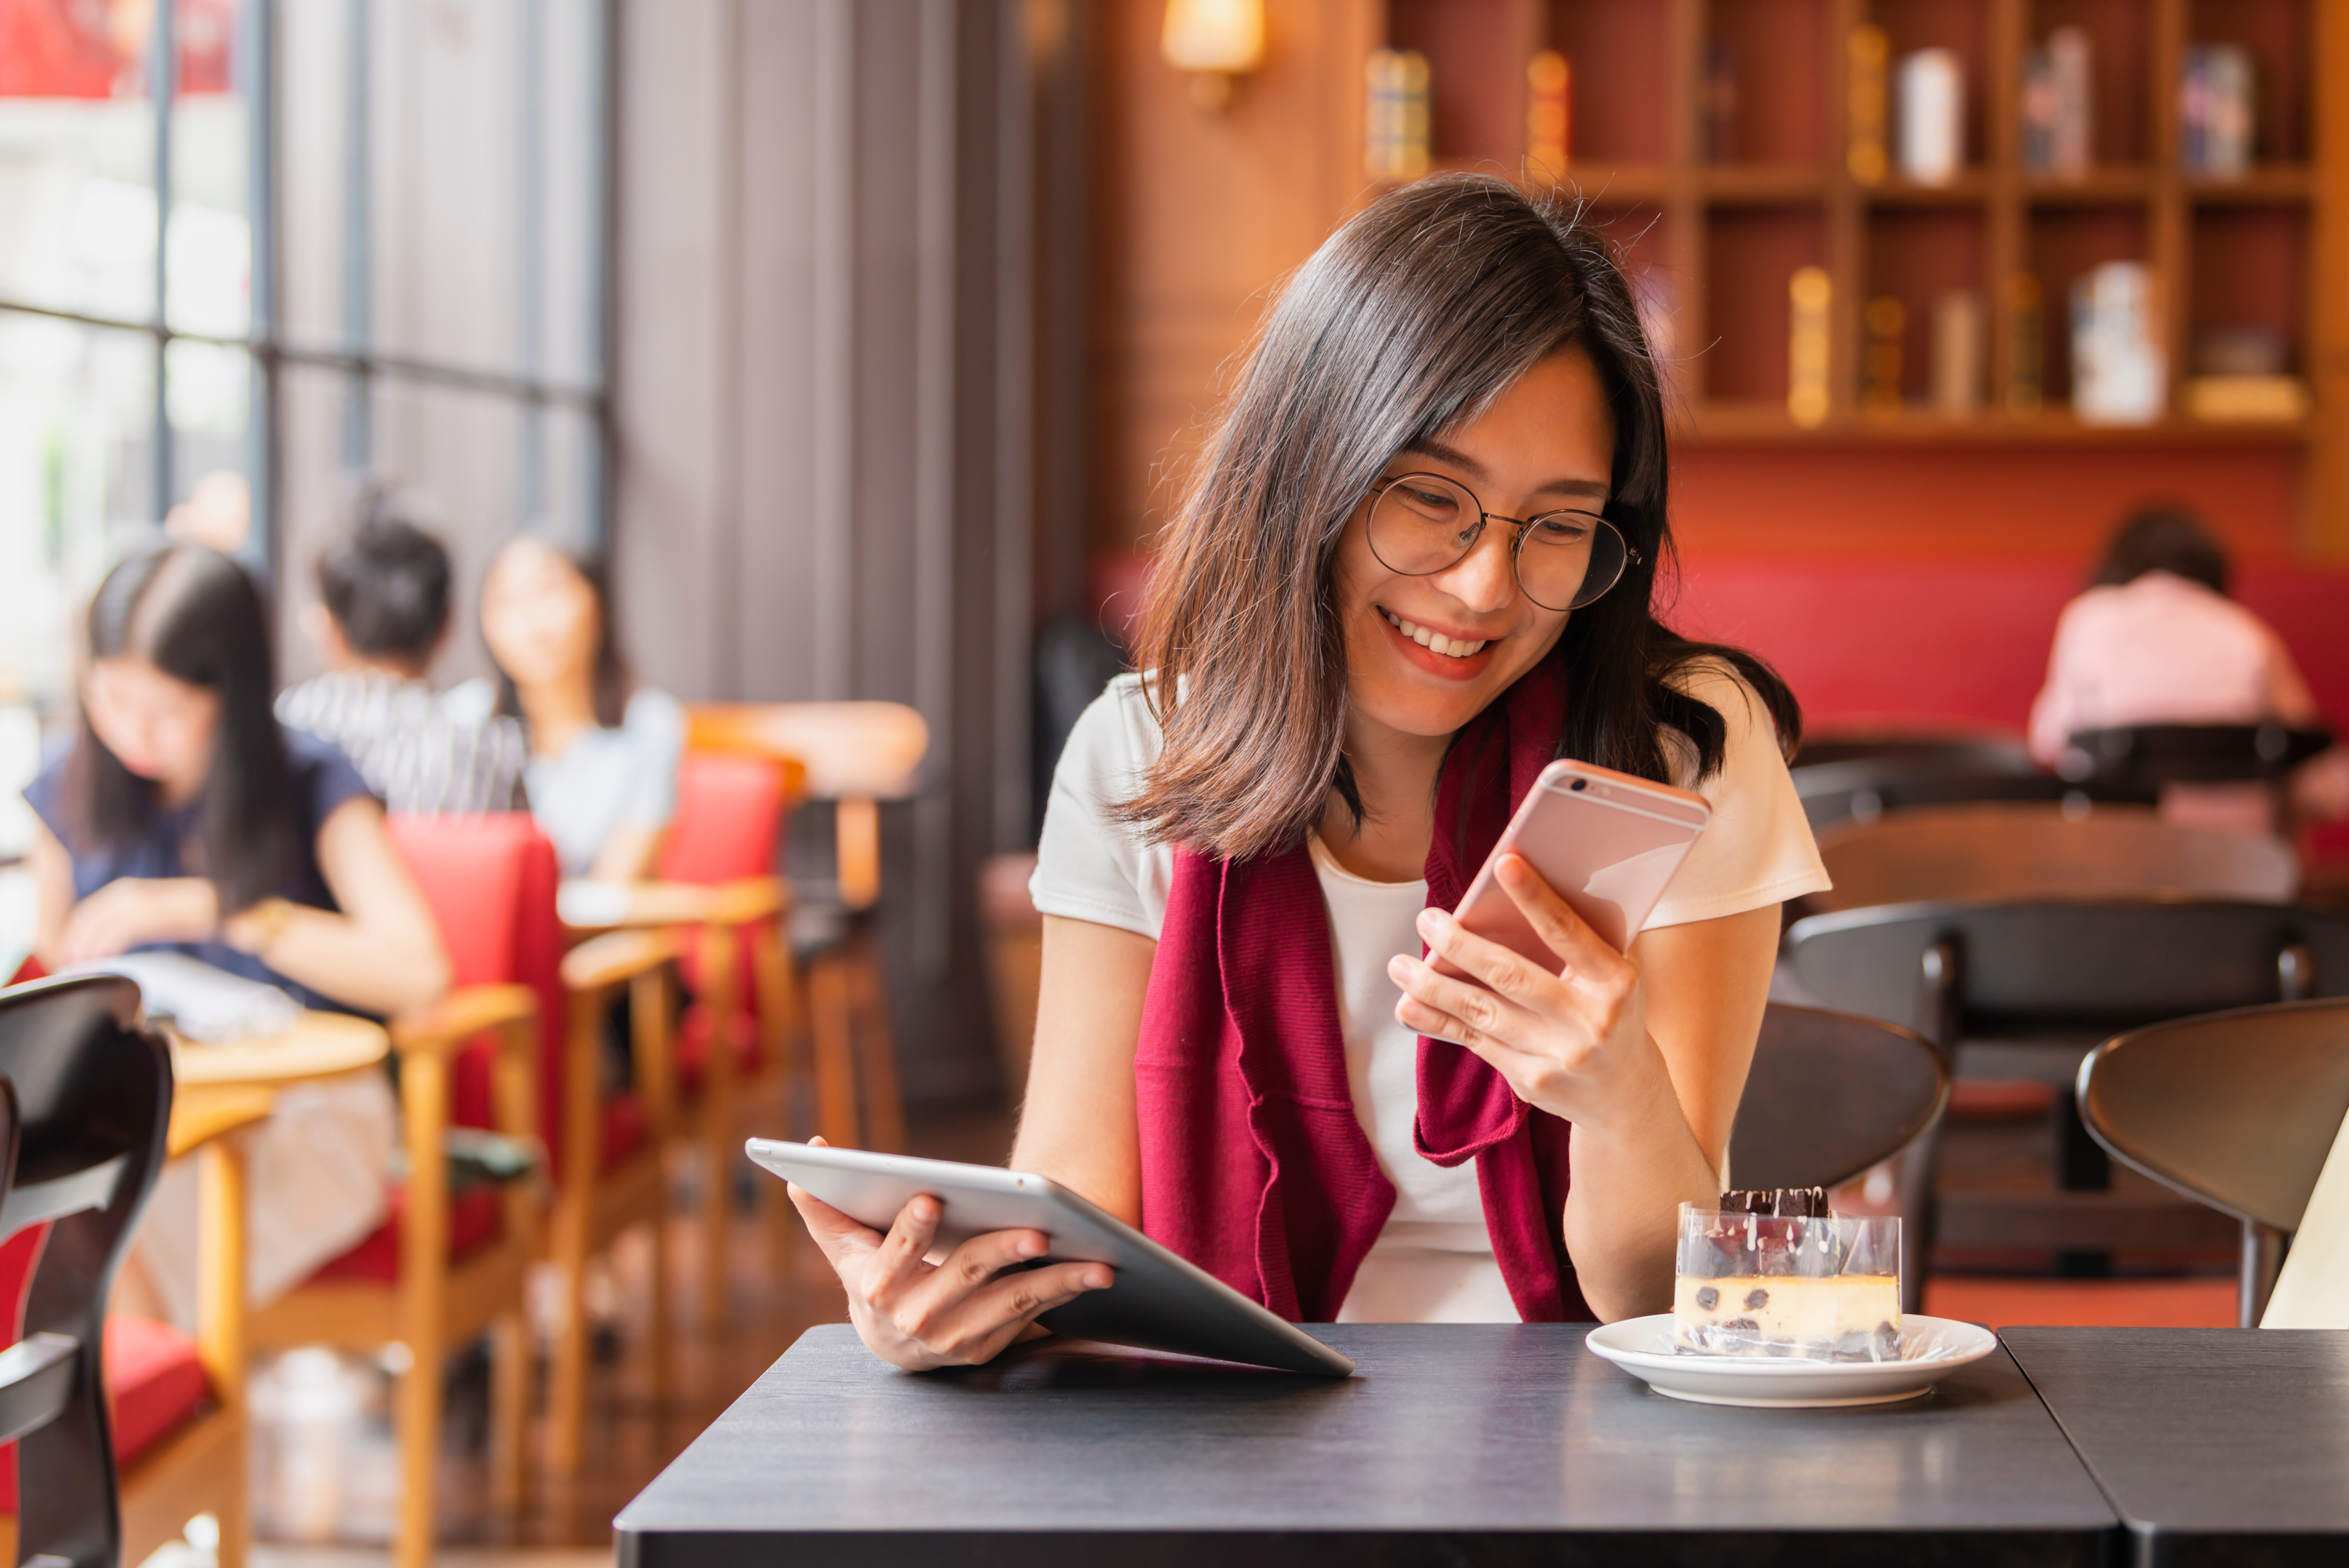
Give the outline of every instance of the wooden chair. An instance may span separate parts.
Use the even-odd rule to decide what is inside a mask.
[[[666,1397],[672,1348],[667,1310],[667,1189],[661,1156],[674,1127],[674,1069],[670,1020],[682,936],[669,930],[623,930],[594,937],[561,959],[565,1024],[554,1080],[561,1113],[548,1124],[555,1193],[546,1252],[558,1275],[565,1310],[551,1356],[548,1454],[552,1469],[564,1475],[577,1471],[584,1447],[588,1331],[583,1289],[587,1264],[630,1228],[645,1226],[651,1239],[650,1348],[654,1397]],[[624,991],[628,994],[634,1080],[626,1092],[606,1096],[601,1086],[603,1033],[616,1002]]]
[[[2053,1141],[2059,1187],[2044,1196],[1940,1192],[1917,1220],[1920,1260],[1931,1241],[2091,1254],[2111,1248],[2230,1245],[2235,1238],[2217,1217],[2193,1205],[2116,1199],[2104,1151],[2083,1129],[2070,1093],[2082,1059],[2103,1038],[2152,1023],[2248,1005],[2349,992],[2349,911],[2160,897],[1930,903],[1832,912],[1798,920],[1787,933],[1787,952],[1798,977],[1821,1000],[1838,1010],[1906,1024],[1940,1046],[1960,1078],[2034,1079],[2058,1087]],[[1920,1143],[1923,1179],[1930,1181],[1940,1154],[1938,1131]]]
[[[2248,1008],[2158,1024],[2109,1039],[2082,1062],[2077,1098],[2087,1129],[2112,1156],[2158,1181],[2235,1218],[2242,1227],[2239,1322],[2257,1327],[2275,1282],[2284,1243],[2300,1224],[2323,1166],[2349,1113],[2349,1002],[2325,1001]]]
[[[37,981],[0,993],[0,1241],[46,1225],[22,1305],[20,1336],[0,1365],[0,1440],[15,1440],[18,1483],[15,1561],[51,1560],[82,1568],[114,1568],[126,1548],[120,1482],[105,1391],[106,1294],[129,1241],[131,1229],[166,1157],[173,1079],[167,1045],[140,1024],[139,989],[118,976]],[[217,1450],[222,1431],[181,1431],[173,1441],[191,1469],[198,1449]]]
[[[1835,887],[1807,898],[1806,909],[1827,910],[1950,899],[2163,894],[2285,903],[2298,892],[2300,862],[2287,843],[2264,836],[2189,828],[2165,823],[2147,806],[2103,805],[2078,815],[2047,805],[1976,804],[1901,811],[1870,822],[1850,821],[1818,834],[1819,852]]]
[[[678,813],[661,854],[657,875],[667,882],[704,886],[709,896],[688,940],[685,977],[695,998],[678,1041],[677,1134],[697,1145],[703,1172],[700,1192],[699,1300],[705,1327],[714,1332],[726,1321],[727,1213],[732,1178],[747,1163],[740,1149],[748,1106],[772,1101],[779,1118],[789,1117],[792,1044],[798,1005],[797,987],[784,927],[791,905],[790,886],[775,873],[782,820],[805,777],[797,762],[745,753],[688,752],[679,767]],[[781,1183],[762,1182],[758,1189],[769,1211],[770,1232],[781,1241],[795,1228]],[[776,1132],[788,1135],[788,1122],[778,1119]]]
[[[397,1343],[409,1352],[409,1366],[398,1376],[396,1416],[402,1487],[392,1553],[398,1568],[425,1568],[434,1551],[446,1355],[486,1334],[492,1343],[491,1475],[493,1504],[509,1511],[520,1506],[523,1487],[530,1365],[526,1316],[527,1270],[539,1252],[540,1198],[526,1179],[452,1190],[449,1153],[451,1127],[484,1127],[534,1147],[540,1124],[541,995],[519,980],[534,940],[533,910],[554,898],[553,852],[525,815],[482,816],[398,816],[390,822],[395,843],[436,915],[459,986],[434,1006],[390,1021],[391,1047],[397,1058],[407,1172],[384,1227],[253,1317],[254,1341],[273,1347],[320,1344],[372,1351]]]
[[[911,797],[928,742],[927,723],[909,706],[884,702],[698,704],[688,707],[688,748],[793,759],[804,765],[808,794],[834,804],[835,880],[832,889],[798,888],[798,903],[820,934],[807,944],[804,967],[814,1048],[819,1128],[833,1141],[888,1150],[903,1148],[904,1121],[878,944],[872,926],[881,890],[879,802]]]

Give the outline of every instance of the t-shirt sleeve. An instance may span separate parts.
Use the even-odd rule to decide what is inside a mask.
[[[1092,921],[1156,940],[1160,934],[1171,874],[1172,853],[1143,845],[1132,829],[1107,815],[1108,805],[1132,797],[1141,786],[1147,742],[1156,732],[1134,676],[1119,678],[1084,711],[1071,733],[1054,773],[1030,889],[1034,907],[1041,913]]]
[[[281,726],[290,761],[305,781],[313,824],[321,826],[340,805],[354,798],[379,799],[342,749],[305,731]]]
[[[677,814],[678,774],[685,741],[686,726],[683,707],[664,691],[640,690],[631,697],[623,723],[630,753],[630,776],[619,819],[632,826],[655,828],[667,826]]]
[[[1708,665],[1692,673],[1684,685],[1690,695],[1719,711],[1727,727],[1723,764],[1710,777],[1682,787],[1692,787],[1713,807],[1713,815],[1642,929],[1653,929],[1724,917],[1785,901],[1831,886],[1789,774],[1767,708],[1744,682],[1725,670]]]
[[[23,790],[23,798],[49,834],[70,851],[76,837],[63,797],[63,779],[71,752],[71,742],[55,748],[37,774]]]

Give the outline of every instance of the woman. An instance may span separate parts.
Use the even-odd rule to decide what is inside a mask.
[[[168,949],[288,991],[307,1006],[383,1015],[433,1002],[447,989],[450,971],[429,910],[390,845],[380,807],[340,752],[274,719],[272,663],[259,594],[238,565],[202,545],[172,543],[129,557],[103,581],[90,607],[79,734],[25,792],[41,824],[31,857],[37,890],[36,957],[51,971],[142,950]],[[250,1278],[256,1299],[268,1300],[359,1240],[379,1224],[395,1127],[386,1077],[374,1071],[280,1094],[276,1114],[249,1146],[254,1207]],[[157,1193],[156,1221],[143,1227],[137,1258],[163,1312],[184,1323],[193,1312],[193,1188],[174,1167]]]
[[[524,534],[510,541],[495,556],[483,585],[481,613],[483,635],[502,678],[495,696],[495,711],[524,720],[532,751],[523,779],[533,812],[554,846],[564,874],[627,882],[650,877],[676,807],[678,766],[684,744],[684,713],[673,698],[633,682],[615,640],[605,569],[601,560],[568,554],[543,538]],[[450,694],[450,711],[460,719],[488,715],[492,696],[486,683],[475,682]]]
[[[1784,685],[1749,655],[1685,642],[1651,617],[1656,566],[1667,552],[1665,417],[1635,306],[1604,242],[1575,215],[1488,178],[1449,176],[1403,188],[1347,223],[1294,277],[1269,315],[1160,556],[1145,617],[1142,677],[1120,680],[1089,711],[1059,765],[1033,890],[1047,924],[1038,1038],[1014,1163],[1065,1182],[1285,1315],[1301,1319],[1620,1318],[1669,1302],[1676,1205],[1718,1196],[1731,1126],[1764,1006],[1783,898],[1826,886],[1782,758],[1800,722]],[[1552,974],[1463,932],[1447,914],[1541,763],[1560,753],[1697,789],[1713,819],[1627,957],[1604,946],[1521,859],[1505,861],[1501,881],[1559,958]],[[976,1237],[930,1268],[936,1203],[910,1202],[885,1237],[796,1193],[872,1348],[909,1369],[984,1360],[1109,1272],[1083,1262],[1002,1275],[1044,1246],[1028,1231]],[[1447,980],[1423,959],[1423,942],[1473,979]]]
[[[2033,704],[2028,739],[2034,760],[2054,767],[2076,732],[2147,724],[2321,724],[2323,721],[2307,684],[2274,629],[2227,594],[2230,569],[2226,552],[2193,513],[2178,506],[2156,505],[2137,511],[2116,532],[2083,592],[2064,607],[2057,625],[2045,686]],[[2162,815],[2183,825],[2259,833],[2289,830],[2277,807],[2305,822],[2349,815],[2349,754],[2337,745],[2294,770],[2282,803],[2260,784],[2172,784],[2161,793]]]

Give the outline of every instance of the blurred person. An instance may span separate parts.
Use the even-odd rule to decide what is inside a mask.
[[[2253,724],[2270,722],[2302,728],[2324,722],[2308,687],[2274,629],[2227,595],[2231,566],[2223,547],[2195,514],[2182,507],[2154,504],[2125,520],[2090,575],[2087,587],[2059,615],[2045,685],[2034,702],[2028,732],[2031,753],[2044,765],[2054,766],[2075,732],[2155,724]],[[2246,784],[2172,784],[2162,793],[2164,816],[2185,825],[2257,832],[2276,831],[2275,802],[2264,785]],[[2295,770],[2287,788],[2293,815],[2325,821],[2349,815],[2349,759],[2337,745]]]
[[[30,857],[37,889],[36,956],[51,971],[138,950],[166,949],[289,992],[307,1007],[382,1015],[430,1003],[447,989],[450,970],[428,907],[393,850],[379,805],[346,758],[326,742],[283,727],[271,715],[272,663],[260,594],[237,564],[202,545],[173,543],[137,553],[109,572],[90,604],[78,733],[25,793],[41,825]],[[280,1092],[274,1116],[248,1139],[252,1215],[249,1284],[256,1300],[271,1300],[379,1225],[397,1127],[387,1075],[374,1069]],[[153,1312],[186,1324],[193,1322],[195,1282],[193,1172],[176,1165],[164,1174],[132,1258]]]
[[[519,721],[494,714],[460,719],[435,695],[426,679],[450,627],[450,564],[440,541],[370,499],[357,527],[320,556],[317,566],[318,602],[306,608],[303,623],[326,659],[326,672],[281,694],[275,709],[280,722],[339,746],[390,812],[467,814],[522,810],[528,745]]]
[[[1436,175],[1382,195],[1340,226],[1289,279],[1264,317],[1155,561],[1134,662],[1081,717],[1057,766],[1030,892],[1045,923],[1037,1037],[1011,1164],[1064,1183],[1285,1317],[1315,1322],[1611,1321],[1670,1304],[1679,1204],[1719,1202],[1732,1125],[1763,1020],[1785,899],[1828,884],[1784,758],[1800,736],[1800,710],[1782,680],[1750,653],[1682,639],[1655,618],[1655,578],[1670,558],[1668,424],[1654,357],[1615,252],[1576,206],[1483,175]],[[1559,967],[1527,961],[1464,929],[1450,911],[1542,764],[1563,755],[1701,794],[1713,815],[1627,953],[1599,937],[1521,855],[1498,856],[1494,873]],[[879,1231],[792,1189],[869,1348],[904,1369],[988,1361],[1062,1303],[1112,1282],[1100,1263],[1044,1263],[1045,1236],[1016,1229],[968,1238],[933,1267],[940,1206],[916,1197]]]
[[[571,553],[542,536],[525,534],[508,542],[494,557],[483,583],[481,611],[483,637],[501,674],[498,683],[471,682],[450,694],[450,708],[461,716],[517,715],[526,727],[531,753],[524,776],[530,808],[554,845],[564,875],[628,882],[650,877],[677,806],[677,774],[685,742],[685,712],[673,697],[635,682],[616,644],[605,564],[600,557]]]

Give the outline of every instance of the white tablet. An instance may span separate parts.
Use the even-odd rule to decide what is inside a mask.
[[[936,1242],[948,1248],[971,1236],[1008,1229],[1035,1229],[1050,1239],[1049,1256],[1039,1262],[1102,1262],[1112,1266],[1115,1282],[1042,1315],[1039,1322],[1065,1335],[1328,1376],[1350,1376],[1351,1361],[1084,1199],[1041,1176],[1000,1168],[752,1137],[745,1147],[754,1163],[875,1230],[886,1231],[907,1200],[927,1193],[944,1206]]]

